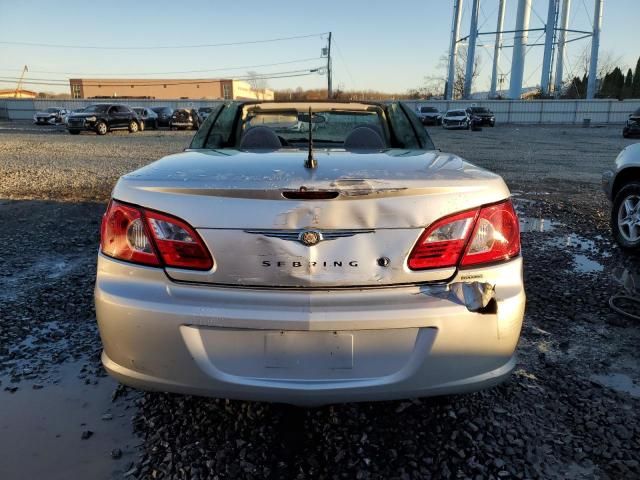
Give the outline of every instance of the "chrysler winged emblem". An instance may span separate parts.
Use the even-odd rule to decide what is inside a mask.
[[[322,240],[322,236],[320,232],[311,230],[301,231],[298,237],[299,241],[306,246],[312,246],[318,244]]]
[[[276,238],[287,241],[296,241],[308,247],[314,246],[323,241],[334,240],[340,238],[349,237],[360,234],[370,234],[375,233],[373,229],[336,230],[323,230],[323,231],[307,229],[297,230],[279,230],[275,229],[255,230],[244,230],[245,233],[261,235],[268,237]]]

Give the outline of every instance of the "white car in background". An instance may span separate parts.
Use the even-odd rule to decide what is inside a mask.
[[[462,393],[492,386],[508,378],[516,363],[515,350],[519,339],[525,304],[518,220],[503,178],[436,148],[413,111],[401,103],[334,102],[247,102],[228,102],[206,120],[184,152],[167,156],[119,179],[103,219],[95,289],[96,314],[103,345],[102,362],[108,372],[123,383],[140,388],[226,398],[273,401],[304,405]],[[305,132],[291,129],[303,117],[308,123]],[[316,116],[324,128],[309,128]]]
[[[471,124],[471,119],[467,111],[463,109],[456,109],[447,111],[442,119],[442,127],[446,129],[469,129]]]
[[[40,125],[47,125],[64,124],[69,113],[67,109],[52,107],[45,110],[36,112],[33,117],[34,123]]]

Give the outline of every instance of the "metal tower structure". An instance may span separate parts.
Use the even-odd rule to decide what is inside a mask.
[[[497,93],[498,70],[500,57],[502,46],[503,31],[504,27],[505,5],[506,0],[500,0],[499,7],[495,41],[493,60],[491,83],[489,98],[495,98]]]
[[[454,0],[450,47],[445,99],[452,100],[454,93],[457,47],[460,42],[467,42],[467,58],[464,82],[464,98],[470,98],[472,91],[476,44],[479,37],[483,35],[495,35],[495,39],[491,81],[490,98],[496,98],[498,77],[502,85],[504,75],[497,71],[503,43],[503,34],[508,33],[514,34],[513,50],[508,97],[514,99],[521,98],[526,55],[531,46],[544,45],[541,80],[540,84],[543,95],[548,96],[554,91],[556,96],[560,95],[563,83],[564,65],[566,44],[578,40],[588,37],[592,38],[587,91],[587,98],[594,98],[597,80],[597,65],[604,0],[594,0],[594,15],[592,31],[571,29],[569,25],[571,0],[548,0],[548,8],[546,22],[544,28],[529,28],[533,0],[518,0],[515,29],[511,30],[503,30],[506,5],[514,4],[505,0],[499,0],[497,28],[495,32],[478,32],[478,13],[480,6],[480,0],[472,0],[469,35],[459,38],[463,0]],[[528,37],[531,31],[544,31],[545,39],[543,44],[534,43],[530,45]],[[557,47],[555,81],[553,73],[554,54]],[[579,37],[568,39],[567,33],[583,34]]]
[[[446,100],[452,100],[453,98],[454,85],[455,81],[455,70],[458,42],[458,37],[460,26],[463,0],[454,0],[454,8],[452,24],[451,39],[449,53],[448,71],[445,95]]]

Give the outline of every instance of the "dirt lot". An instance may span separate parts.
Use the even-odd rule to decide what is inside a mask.
[[[392,402],[337,405],[305,410],[282,405],[218,400],[131,391],[104,376],[99,363],[100,346],[91,299],[100,216],[116,177],[165,154],[180,151],[189,143],[190,132],[154,132],[69,136],[59,128],[0,122],[0,324],[0,478],[255,478],[344,478],[349,479],[484,478],[640,478],[640,334],[639,325],[610,310],[608,297],[640,283],[640,259],[624,254],[611,242],[608,227],[609,206],[600,191],[600,174],[630,140],[623,140],[618,128],[500,126],[475,132],[429,129],[438,147],[461,155],[504,176],[514,194],[523,229],[522,239],[528,302],[517,371],[509,382],[490,390],[462,396]]]

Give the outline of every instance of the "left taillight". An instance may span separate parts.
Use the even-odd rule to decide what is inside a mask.
[[[161,266],[199,270],[210,270],[213,266],[213,260],[202,240],[193,228],[178,218],[157,212],[125,204],[112,200],[102,220],[101,233],[101,251],[106,255],[118,259],[151,266]]]

